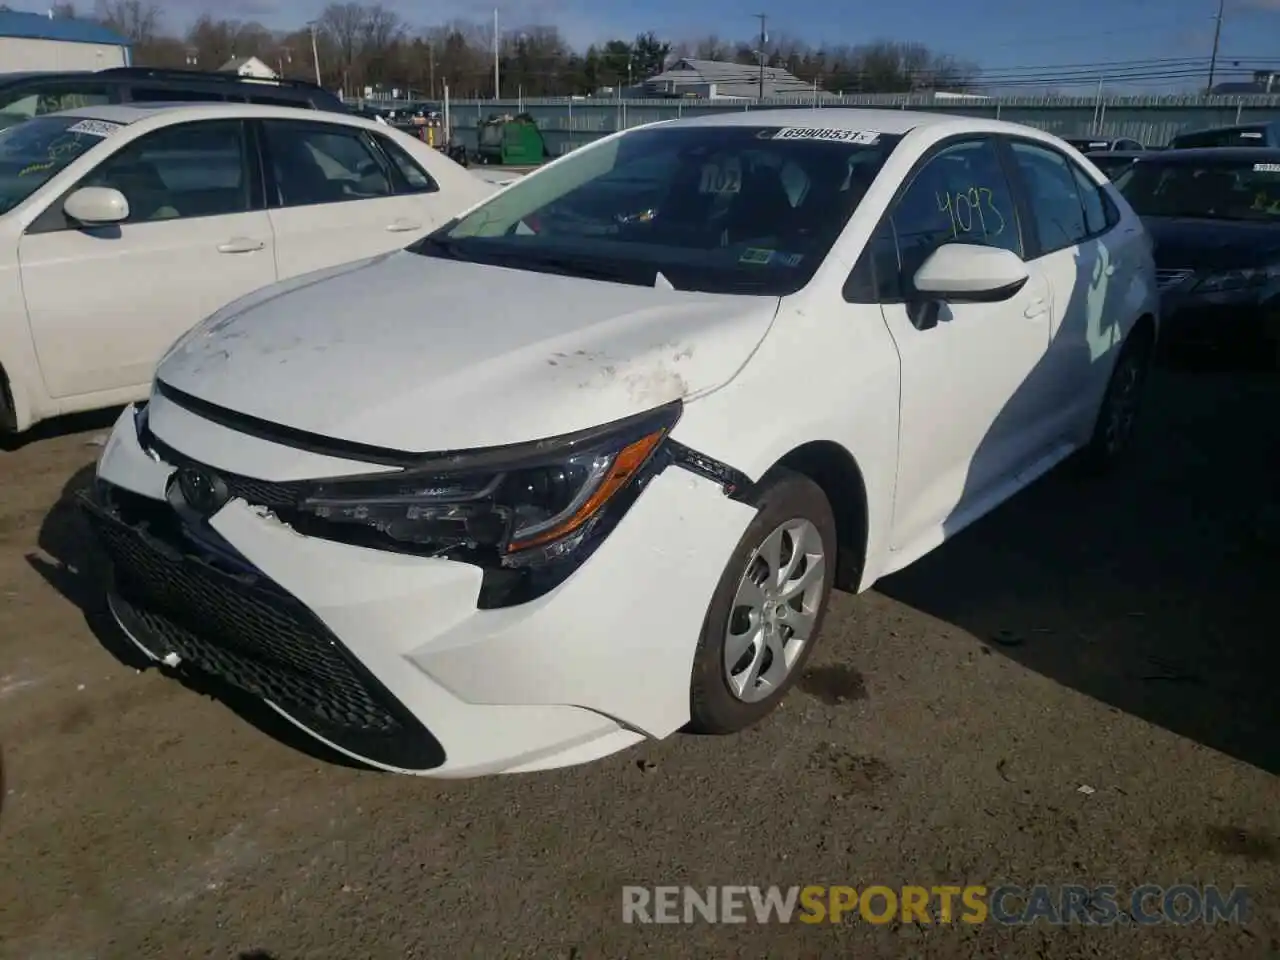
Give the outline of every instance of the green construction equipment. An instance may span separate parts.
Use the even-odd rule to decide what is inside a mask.
[[[478,147],[476,153],[478,163],[508,166],[524,166],[541,164],[549,155],[544,139],[533,118],[527,114],[492,116],[480,124],[477,130]]]

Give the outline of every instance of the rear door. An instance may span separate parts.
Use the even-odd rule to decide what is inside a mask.
[[[1055,436],[1064,441],[1077,442],[1091,422],[1124,332],[1118,324],[1126,309],[1124,279],[1135,268],[1133,246],[1140,240],[1134,227],[1132,236],[1117,236],[1113,231],[1120,219],[1118,211],[1098,185],[1069,157],[1043,142],[1011,139],[1008,146],[1033,227],[1029,257],[1048,277],[1052,292],[1052,338],[1042,388],[1048,391]]]
[[[121,191],[129,202],[129,217],[123,224],[87,228],[69,220],[61,210],[69,190],[32,222],[19,244],[21,277],[33,336],[48,391],[56,398],[147,385],[162,352],[190,327],[229,302],[276,280],[270,223],[263,206],[261,179],[247,124],[237,120],[212,120],[172,125],[139,137],[107,157],[76,186],[107,186]]]
[[[265,151],[269,213],[276,239],[278,271],[283,279],[400,249],[429,230],[437,221],[430,198],[440,191],[432,179],[419,169],[416,181],[376,142],[372,134],[358,127],[326,122],[318,115],[316,120],[260,120]]]

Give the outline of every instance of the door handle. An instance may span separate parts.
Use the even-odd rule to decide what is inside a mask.
[[[386,227],[388,232],[408,232],[422,229],[421,223],[404,220],[397,220]]]
[[[219,245],[217,249],[220,253],[235,254],[254,252],[262,250],[266,244],[262,241],[245,238],[235,238]]]
[[[1037,318],[1043,315],[1047,312],[1047,300],[1041,297],[1032,299],[1025,308],[1024,313],[1024,317],[1031,319]]]

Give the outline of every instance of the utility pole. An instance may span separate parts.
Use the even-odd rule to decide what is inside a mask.
[[[494,98],[496,102],[500,97],[500,69],[499,65],[500,59],[498,8],[494,8],[493,51],[494,91]]]
[[[308,25],[310,29],[311,44],[312,48],[315,79],[317,86],[322,86],[320,66],[318,56],[317,29],[315,21],[310,21]]]
[[[760,31],[758,57],[759,63],[758,99],[764,100],[765,78],[765,64],[767,37],[766,27],[767,21],[767,15],[762,13],[754,15],[760,22]]]
[[[1213,89],[1219,50],[1221,33],[1225,4],[1225,0],[1219,0],[1215,24],[1215,30],[1211,58],[1208,75],[1208,85],[1206,93],[1210,93]]]

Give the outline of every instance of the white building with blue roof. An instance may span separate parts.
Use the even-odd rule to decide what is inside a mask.
[[[131,65],[131,49],[129,41],[108,28],[93,21],[10,10],[0,10],[0,73],[36,71],[65,71],[96,70]]]

